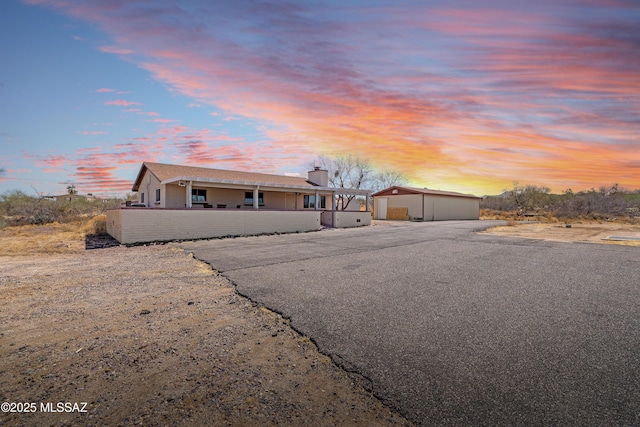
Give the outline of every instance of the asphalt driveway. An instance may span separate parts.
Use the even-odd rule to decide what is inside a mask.
[[[329,230],[312,233],[187,242],[180,245],[234,281],[239,292],[291,319],[291,325],[314,340],[318,347],[343,367],[368,379],[375,394],[418,425],[640,425],[640,247],[549,242],[475,234],[476,230],[499,223],[488,221],[415,222],[393,223],[355,229]]]

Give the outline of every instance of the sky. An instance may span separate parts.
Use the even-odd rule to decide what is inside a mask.
[[[60,195],[72,184],[82,194],[113,196],[129,193],[142,162],[149,161],[269,173],[304,175],[315,157],[354,155],[369,160],[376,169],[403,172],[412,186],[483,195],[500,193],[515,183],[545,186],[557,193],[570,188],[573,192],[617,184],[625,189],[640,189],[640,3],[636,0],[465,0],[427,1],[383,0],[277,1],[3,0],[0,4],[0,169],[0,194],[17,189],[29,194]]]

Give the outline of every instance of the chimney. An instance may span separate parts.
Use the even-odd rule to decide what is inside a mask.
[[[326,170],[320,169],[320,167],[314,167],[314,170],[308,172],[308,182],[318,186],[324,187],[328,187],[328,171]]]

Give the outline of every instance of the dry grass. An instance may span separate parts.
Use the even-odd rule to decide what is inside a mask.
[[[53,223],[45,225],[31,225],[8,227],[0,230],[0,256],[12,256],[46,254],[77,253],[82,252],[85,248],[85,235],[90,234],[101,234],[106,232],[106,215],[100,215],[87,220],[64,223]]]

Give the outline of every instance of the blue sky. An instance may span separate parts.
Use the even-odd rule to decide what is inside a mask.
[[[58,194],[71,184],[81,192],[109,195],[127,193],[143,160],[285,174],[305,174],[306,164],[318,155],[355,155],[369,159],[377,168],[403,171],[414,186],[483,194],[498,193],[515,182],[548,186],[558,192],[571,187],[575,191],[617,183],[626,188],[640,188],[640,3],[622,0],[523,1],[281,2],[140,1],[8,0],[0,5],[0,168],[0,193],[17,188],[29,193]]]

